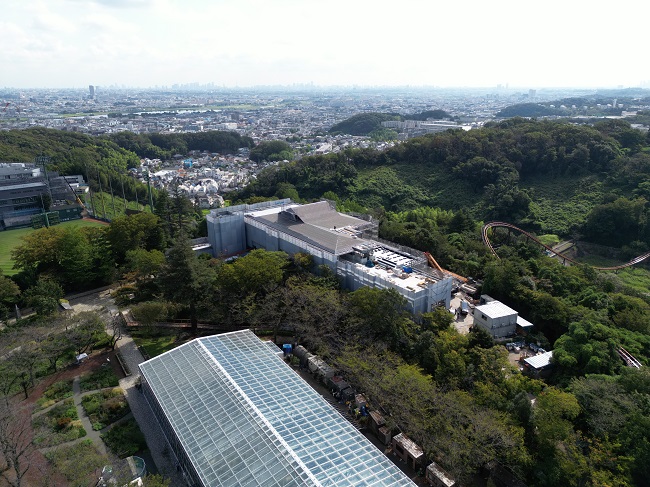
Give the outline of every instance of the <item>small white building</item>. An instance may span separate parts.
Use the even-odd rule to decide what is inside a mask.
[[[549,351],[547,352],[541,353],[531,357],[524,359],[524,366],[527,373],[533,377],[538,378],[544,375],[545,371],[549,369],[552,364],[551,362],[553,354],[553,351]]]
[[[480,301],[487,301],[486,303],[476,307],[474,311],[474,323],[480,326],[490,333],[495,338],[501,338],[514,335],[516,331],[518,312],[498,301],[494,300],[488,296],[482,296]]]

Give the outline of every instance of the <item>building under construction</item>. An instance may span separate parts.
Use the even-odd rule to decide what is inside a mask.
[[[365,286],[383,289],[394,289],[406,299],[409,310],[416,314],[427,312],[438,306],[450,307],[452,276],[428,267],[424,254],[405,251],[397,246],[377,241],[377,223],[337,212],[332,202],[324,201],[303,205],[293,203],[290,199],[286,199],[249,205],[241,205],[212,210],[208,217],[208,237],[214,256],[226,257],[239,254],[253,248],[261,248],[271,251],[283,251],[291,255],[299,252],[311,254],[316,266],[326,265],[340,277],[345,288],[352,290]]]

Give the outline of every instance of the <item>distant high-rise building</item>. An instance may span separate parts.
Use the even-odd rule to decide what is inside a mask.
[[[536,98],[536,90],[534,89],[529,89],[529,93],[528,94],[530,99],[532,99]]]
[[[95,86],[93,85],[89,85],[89,95],[91,99],[94,99],[95,97]]]

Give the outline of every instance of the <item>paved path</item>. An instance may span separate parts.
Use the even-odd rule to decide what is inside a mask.
[[[177,463],[175,456],[168,446],[162,430],[142,392],[138,391],[135,386],[139,373],[138,365],[145,360],[130,336],[124,334],[116,346],[133,375],[120,380],[120,386],[124,391],[132,413],[137,421],[144,436],[159,473],[166,477],[171,479],[171,486],[180,487],[187,485],[175,467]]]
[[[107,449],[101,437],[101,432],[93,430],[92,425],[82,406],[82,395],[80,387],[80,379],[78,375],[73,382],[73,394],[74,403],[76,407],[78,415],[87,434],[86,438],[91,439],[99,452],[104,455],[108,454]]]
[[[116,350],[120,353],[132,375],[120,380],[120,386],[124,391],[132,413],[145,437],[150,452],[159,473],[166,477],[171,479],[171,485],[175,487],[182,487],[186,484],[176,470],[177,461],[172,451],[168,446],[162,430],[142,393],[135,388],[135,383],[139,374],[138,365],[145,360],[130,336],[123,334],[116,344]],[[86,311],[97,311],[105,316],[108,324],[111,316],[119,313],[119,309],[115,304],[110,294],[110,290],[104,290],[95,295],[85,296],[79,299],[70,300],[75,312]],[[111,334],[111,330],[107,329],[107,333]]]
[[[39,449],[43,453],[65,446],[71,446],[77,443],[90,439],[97,448],[99,452],[105,455],[107,454],[107,449],[101,435],[115,426],[133,417],[133,414],[130,412],[99,431],[93,430],[92,425],[83,408],[82,403],[82,398],[87,395],[99,392],[110,388],[81,392],[80,383],[80,376],[74,378],[72,386],[73,390],[73,394],[72,398],[77,411],[77,414],[86,432],[86,436],[54,446]],[[43,415],[70,398],[64,398],[50,406],[33,414],[33,418]]]

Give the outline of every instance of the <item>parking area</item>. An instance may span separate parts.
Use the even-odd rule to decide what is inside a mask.
[[[540,353],[544,353],[546,350],[534,344],[527,345],[523,340],[518,342],[514,342],[506,344],[509,353],[508,357],[511,364],[517,367],[521,370],[523,370],[522,361],[526,358],[534,356]]]
[[[451,306],[454,310],[458,310],[455,315],[454,326],[459,333],[464,334],[468,334],[473,324],[472,308],[465,316],[460,312],[462,304],[462,302],[469,303],[463,292],[459,292],[454,296],[452,296],[451,302]]]

